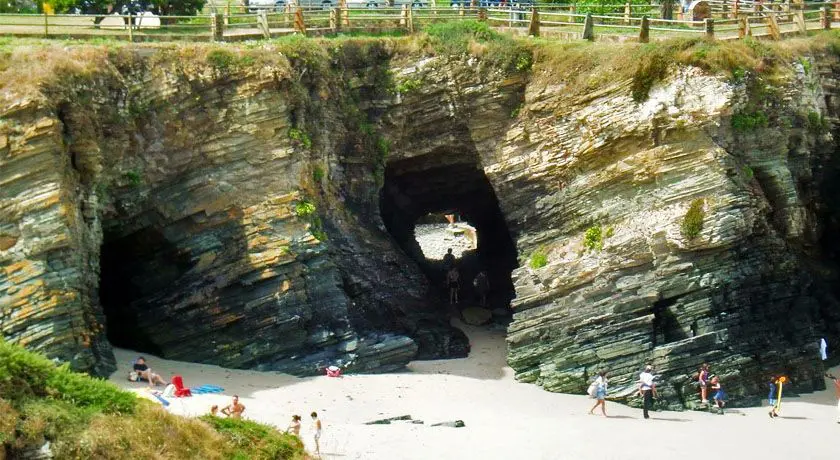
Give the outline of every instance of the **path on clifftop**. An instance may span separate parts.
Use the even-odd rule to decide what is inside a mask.
[[[644,421],[639,410],[608,403],[609,419],[586,415],[592,401],[584,396],[547,393],[534,385],[516,383],[505,363],[504,332],[459,325],[470,337],[474,350],[467,359],[414,362],[405,373],[376,375],[351,375],[338,379],[324,377],[298,378],[279,374],[223,369],[215,366],[173,362],[149,357],[151,368],[166,375],[178,371],[188,385],[217,384],[226,388],[227,396],[238,392],[247,408],[247,417],[285,429],[292,414],[304,415],[303,438],[311,450],[313,446],[307,424],[310,411],[318,411],[325,425],[322,441],[323,458],[379,460],[408,459],[623,459],[678,458],[682,460],[708,460],[709,455],[722,459],[736,458],[789,459],[793,458],[826,459],[835,456],[838,429],[836,399],[826,391],[786,401],[781,419],[769,420],[765,408],[736,409],[723,416],[697,412],[656,412],[651,420]],[[201,396],[178,401],[171,406],[174,412],[196,415],[207,411],[212,404],[228,403],[229,397]],[[124,375],[135,352],[117,350],[120,369],[111,380],[125,387],[143,388],[125,381]],[[369,420],[408,414],[426,424],[363,425]],[[430,423],[462,419],[466,428],[430,427]]]

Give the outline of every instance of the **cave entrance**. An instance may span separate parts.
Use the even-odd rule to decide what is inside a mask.
[[[481,303],[473,282],[478,272],[485,272],[488,282],[487,309],[495,312],[492,318],[504,321],[509,319],[509,304],[515,293],[510,273],[518,266],[516,249],[492,187],[478,163],[477,155],[454,155],[447,151],[447,155],[428,155],[392,162],[386,167],[380,204],[382,218],[386,228],[405,252],[416,261],[430,282],[430,307],[449,302],[449,293],[446,287],[446,263],[442,258],[448,248],[453,248],[460,277],[460,301],[456,309],[448,310],[453,313],[472,307],[479,307]],[[464,161],[451,164],[441,164],[440,158],[454,158]]]

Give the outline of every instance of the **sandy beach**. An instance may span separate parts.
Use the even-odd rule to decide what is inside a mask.
[[[238,394],[247,408],[245,417],[285,429],[292,414],[303,415],[302,437],[310,451],[314,451],[309,413],[317,410],[325,426],[321,444],[322,458],[363,459],[630,459],[670,458],[706,460],[710,458],[820,459],[837,458],[836,440],[840,433],[836,400],[832,390],[786,399],[781,419],[770,420],[766,408],[733,409],[724,415],[695,412],[655,412],[650,420],[643,420],[641,410],[607,402],[608,418],[587,415],[593,401],[584,396],[549,393],[533,385],[517,383],[505,362],[504,332],[457,324],[469,335],[473,351],[467,359],[413,362],[405,373],[301,378],[275,373],[223,369],[216,366],[168,361],[144,353],[152,370],[167,379],[174,373],[182,375],[187,386],[214,384],[225,388],[224,395],[203,395],[174,400],[168,410],[189,416],[205,414],[213,404],[227,405],[232,394]],[[119,370],[110,378],[115,384],[144,393],[144,385],[126,381],[128,369],[137,352],[117,349]],[[389,425],[363,425],[370,420],[407,414],[425,424],[395,422]],[[463,420],[465,428],[431,427],[432,423]]]

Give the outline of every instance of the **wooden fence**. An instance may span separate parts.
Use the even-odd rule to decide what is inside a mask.
[[[453,8],[424,7],[415,8],[407,4],[400,7],[350,8],[342,1],[339,7],[326,9],[308,9],[288,4],[279,12],[272,8],[249,12],[220,11],[196,16],[94,15],[64,15],[0,14],[0,35],[83,38],[96,37],[110,37],[132,41],[167,40],[210,41],[231,41],[268,38],[292,34],[321,35],[351,32],[398,32],[411,33],[433,23],[472,20],[484,21],[495,29],[516,34],[570,39],[621,38],[633,37],[643,42],[679,36],[703,36],[713,39],[734,39],[749,36],[777,39],[790,34],[803,34],[813,30],[830,29],[834,20],[840,23],[840,2],[758,4],[739,1],[711,3],[704,18],[688,17],[697,12],[679,13],[676,19],[663,19],[653,12],[660,6],[626,4],[622,5],[600,5],[602,13],[582,12],[574,5],[551,5],[526,9],[512,6],[480,7],[462,2]]]

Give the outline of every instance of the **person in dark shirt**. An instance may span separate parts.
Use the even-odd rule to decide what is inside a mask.
[[[145,361],[145,358],[141,356],[136,359],[133,365],[133,369],[136,374],[141,378],[149,382],[150,387],[159,384],[166,385],[166,382],[157,374],[153,373]]]

